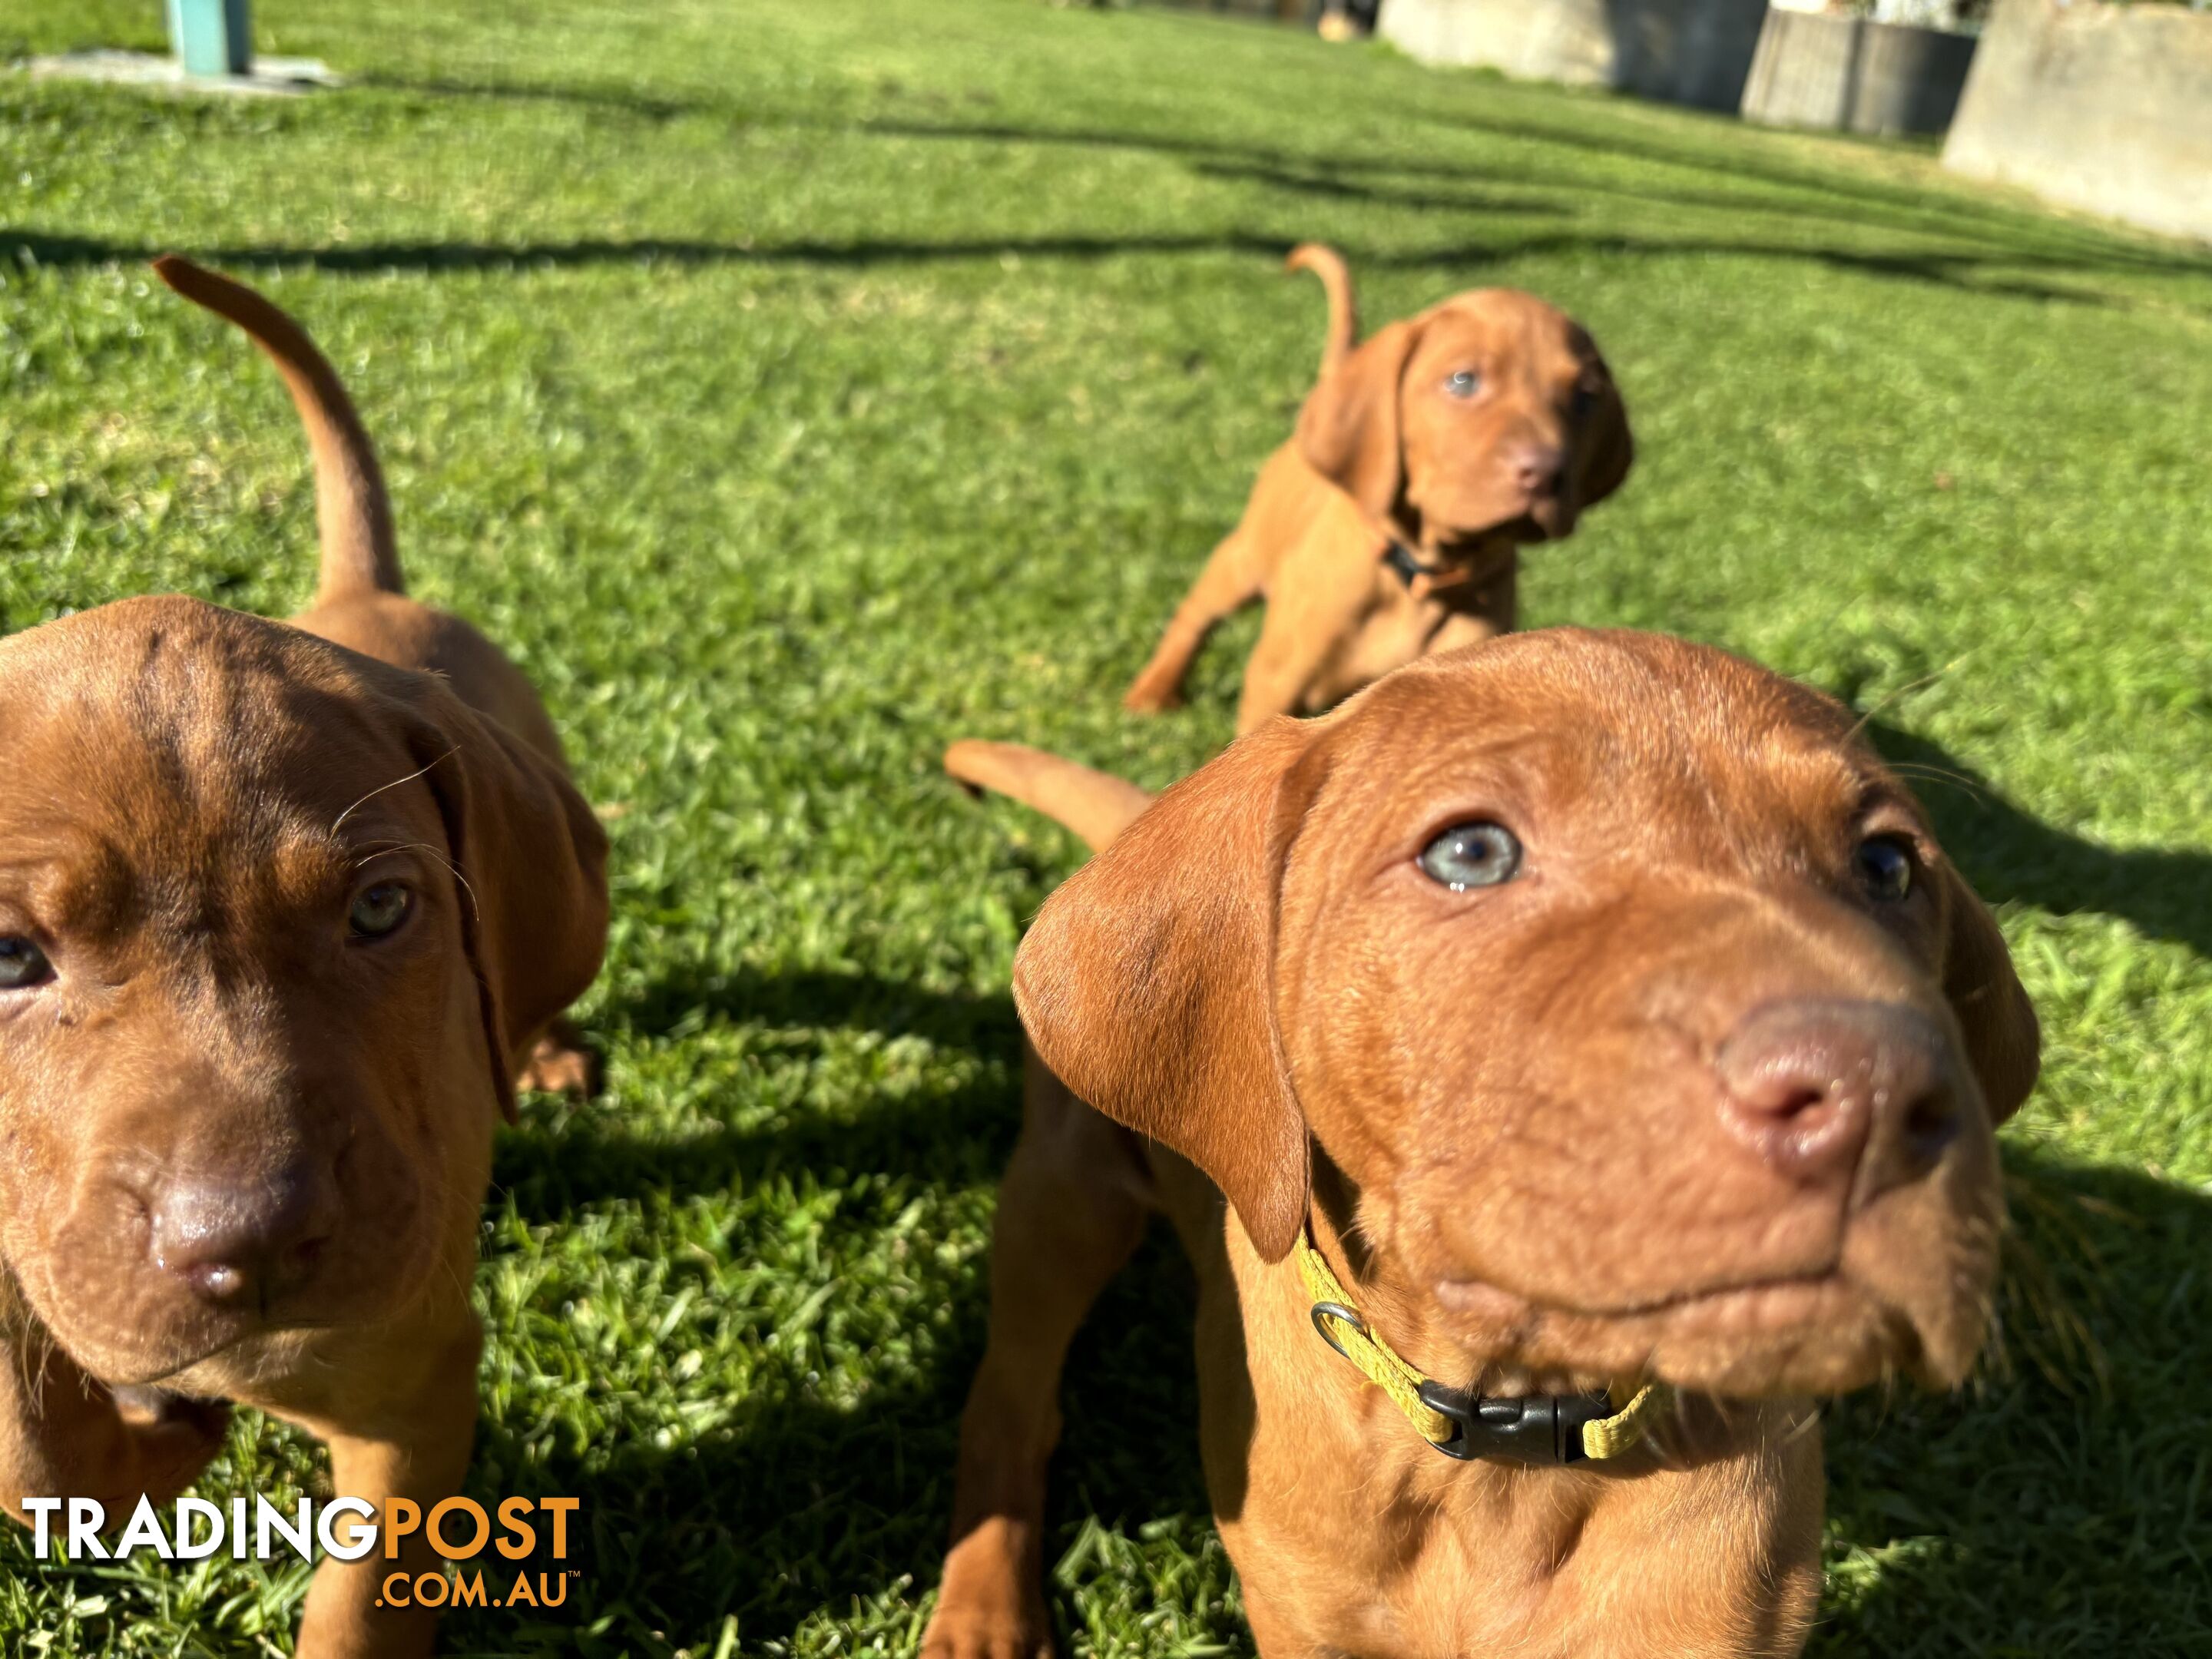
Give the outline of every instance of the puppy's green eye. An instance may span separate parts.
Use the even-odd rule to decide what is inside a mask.
[[[1453,373],[1444,380],[1443,388],[1448,396],[1461,399],[1472,398],[1480,389],[1481,382],[1480,374],[1471,369],[1462,369]]]
[[[1902,836],[1877,835],[1862,842],[1854,856],[1854,868],[1870,896],[1880,902],[1897,902],[1905,897],[1911,892],[1915,860],[1909,844]]]
[[[0,936],[0,991],[29,988],[43,982],[53,975],[50,961],[34,943],[21,936]]]
[[[383,882],[364,890],[355,900],[349,917],[352,933],[356,939],[379,939],[394,933],[411,912],[414,896],[410,888],[396,882]]]
[[[1419,868],[1432,879],[1455,891],[1499,884],[1511,879],[1520,868],[1522,853],[1521,843],[1510,830],[1494,822],[1483,820],[1451,826],[1431,842],[1419,857]]]

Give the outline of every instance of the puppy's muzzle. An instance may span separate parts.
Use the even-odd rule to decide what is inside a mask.
[[[1714,1062],[1721,1083],[1719,1113],[1725,1129],[1776,1172],[1803,1185],[1848,1189],[1855,1206],[1926,1174],[1962,1131],[1968,1085],[1946,1034],[1925,1013],[1906,1006],[1864,1000],[1794,999],[1766,1004],[1746,1017],[1723,1043]]]
[[[1529,444],[1515,450],[1506,460],[1513,486],[1532,504],[1557,497],[1561,493],[1565,473],[1565,454],[1556,444]]]
[[[310,1287],[321,1270],[337,1206],[335,1183],[327,1169],[301,1162],[272,1176],[238,1181],[205,1174],[172,1176],[149,1196],[149,1254],[156,1268],[178,1279],[195,1299],[213,1310],[234,1314],[265,1316],[283,1301]]]

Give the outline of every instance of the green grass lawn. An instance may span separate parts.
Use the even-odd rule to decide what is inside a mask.
[[[1741,649],[1855,702],[1894,756],[1942,771],[1928,793],[1952,848],[2001,915],[2045,1023],[2045,1082],[2006,1138],[2018,1230],[2002,1354],[1960,1398],[1854,1398],[1834,1408],[1824,1656],[2212,1654],[2212,263],[1948,181],[1926,152],[1778,134],[1666,108],[1423,70],[1391,55],[1182,13],[1054,9],[1027,0],[673,0],[620,9],[570,0],[260,0],[262,49],[325,58],[352,85],[297,101],[189,101],[0,77],[0,629],[155,589],[282,615],[307,595],[314,540],[306,450],[277,380],[237,335],[161,289],[141,261],[173,247],[245,275],[306,319],[343,371],[384,453],[416,591],[484,623],[543,688],[614,838],[615,927],[605,975],[580,1011],[607,1077],[588,1104],[534,1099],[501,1142],[483,1237],[484,1414],[472,1490],[580,1495],[583,1577],[557,1615],[466,1613],[446,1628],[454,1652],[819,1656],[912,1650],[941,1558],[956,1415],[982,1335],[992,1185],[1016,1123],[1017,1029],[1006,985],[1020,926],[1080,854],[1055,828],[947,788],[935,757],[956,735],[1030,738],[1160,786],[1226,740],[1249,616],[1201,660],[1191,709],[1157,722],[1122,715],[1116,697],[1303,395],[1321,342],[1319,291],[1278,270],[1296,240],[1343,246],[1376,320],[1473,284],[1527,286],[1588,322],[1626,386],[1642,454],[1624,494],[1526,567],[1526,620],[1658,627]],[[1073,1653],[1249,1651],[1196,1465],[1185,1273],[1156,1239],[1078,1346],[1055,1491],[1054,1610]],[[286,1652],[305,1576],[226,1562],[170,1571],[37,1568],[16,1528],[0,1540],[0,1651],[131,1655]],[[161,40],[150,0],[12,0],[0,52]],[[314,1483],[318,1450],[249,1416],[204,1492]]]

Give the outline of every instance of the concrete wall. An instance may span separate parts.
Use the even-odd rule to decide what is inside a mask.
[[[2048,198],[2157,230],[2212,241],[2212,16],[2168,5],[2054,4],[2051,0],[1998,0],[1974,61],[1943,152],[1943,165],[1964,174],[2023,185]]]
[[[1563,0],[1382,0],[1377,33],[1421,62],[1494,68],[1517,77],[1587,85],[1610,84],[1613,53],[1602,4]]]
[[[1931,29],[1882,24],[1860,19],[1774,9],[1768,11],[1743,96],[1741,112],[1746,118],[1764,123],[1877,135],[1944,132],[1952,119],[1976,49],[1974,37]]]
[[[1409,54],[1425,62],[1492,67],[1523,78],[1608,86],[1656,99],[1733,112],[1738,108],[1765,9],[1765,0],[1383,0],[1377,32]]]
[[[1323,0],[1156,0],[1156,3],[1182,9],[1218,13],[1237,16],[1299,24],[1310,23],[1321,12]]]

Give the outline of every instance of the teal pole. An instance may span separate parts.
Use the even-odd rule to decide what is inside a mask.
[[[251,71],[252,59],[249,0],[167,0],[168,27],[172,46],[186,75],[198,76],[244,75]]]

